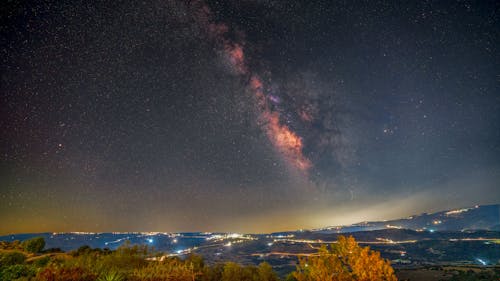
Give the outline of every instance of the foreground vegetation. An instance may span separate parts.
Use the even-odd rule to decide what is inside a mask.
[[[257,266],[249,265],[244,266],[231,262],[213,265],[204,264],[203,258],[197,255],[190,255],[183,259],[176,257],[168,257],[146,246],[126,244],[113,251],[106,249],[93,249],[87,246],[81,247],[77,250],[65,253],[57,249],[43,250],[45,243],[43,238],[35,238],[22,242],[0,242],[0,280],[26,280],[57,281],[61,280],[88,281],[159,281],[167,280],[184,281],[276,281],[280,279],[269,264],[264,262]],[[317,254],[300,259],[295,271],[286,277],[286,281],[335,281],[352,280],[365,281],[386,280],[391,281],[396,279],[394,272],[388,261],[381,258],[379,253],[371,250],[367,247],[360,247],[353,238],[340,237],[337,243],[329,247],[324,246],[320,248]]]
[[[496,266],[488,266],[468,265],[465,264],[461,265],[449,265],[443,266],[429,265],[416,268],[403,268],[396,271],[396,273],[400,281],[416,281],[420,280],[431,281],[485,281],[500,280],[500,267]]]

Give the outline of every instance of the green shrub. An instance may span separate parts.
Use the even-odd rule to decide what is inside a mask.
[[[212,266],[208,266],[204,268],[203,272],[203,276],[202,280],[205,281],[220,281],[222,278],[222,274],[224,270],[224,264],[219,263]]]
[[[45,241],[43,237],[36,237],[24,241],[22,242],[22,246],[25,251],[32,253],[38,253],[42,251],[45,246]]]
[[[247,281],[260,280],[258,271],[255,266],[242,266],[236,263],[232,262],[227,262],[224,266],[221,281],[231,281],[235,280],[242,281]]]
[[[195,254],[189,254],[185,260],[184,261],[184,262],[192,265],[194,270],[197,271],[202,271],[205,265],[203,257],[199,255]]]
[[[294,272],[290,273],[285,277],[285,281],[296,281],[298,280],[294,277],[294,273],[292,273]]]
[[[15,264],[17,265],[13,265],[5,267],[0,271],[0,281],[10,281],[18,279],[22,277],[31,277],[35,276],[35,272],[33,268],[22,264]]]
[[[23,253],[19,252],[5,252],[0,254],[0,267],[9,266],[18,264],[22,264],[26,261],[26,257]]]
[[[70,254],[75,257],[88,254],[92,252],[92,248],[91,247],[87,245],[83,245],[76,250],[72,251]]]
[[[101,275],[97,280],[100,281],[121,281],[125,280],[125,275],[117,271],[109,271],[109,272],[102,274]]]
[[[49,263],[50,259],[50,257],[48,256],[45,256],[41,257],[33,261],[33,265],[37,267],[44,267]]]
[[[99,260],[101,265],[102,265],[106,268],[122,269],[127,270],[134,268],[142,267],[147,264],[146,258],[151,255],[147,246],[140,246],[136,245],[132,246],[128,243],[123,246],[121,246],[110,254],[102,254]]]
[[[42,251],[44,252],[42,253],[62,253],[63,251],[59,248],[50,248]]]
[[[279,279],[277,275],[273,270],[271,265],[269,263],[265,262],[262,263],[258,265],[258,274],[259,278],[257,278],[261,281],[279,281]]]

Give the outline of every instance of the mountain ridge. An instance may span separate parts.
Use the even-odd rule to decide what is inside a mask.
[[[478,205],[471,207],[456,209],[446,210],[433,213],[423,213],[404,218],[380,221],[367,221],[344,226],[332,226],[314,229],[310,230],[313,232],[323,232],[342,233],[364,231],[387,229],[395,228],[396,229],[408,229],[418,231],[456,231],[479,230],[487,230],[500,231],[500,204],[491,204],[489,205]]]

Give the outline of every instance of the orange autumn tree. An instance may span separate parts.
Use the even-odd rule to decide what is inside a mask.
[[[328,248],[327,246],[322,246],[317,255],[301,258],[295,272],[293,272],[293,277],[299,281],[349,281],[353,280],[358,281],[396,281],[397,279],[391,266],[389,261],[380,257],[380,253],[372,250],[368,247],[360,247],[352,236],[347,238],[343,236],[339,236],[337,243],[332,245]]]

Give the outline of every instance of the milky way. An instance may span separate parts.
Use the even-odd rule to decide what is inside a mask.
[[[228,60],[235,73],[240,76],[244,80],[247,87],[254,96],[259,107],[259,122],[273,144],[285,158],[288,163],[293,167],[306,172],[311,168],[312,163],[303,153],[303,139],[290,129],[287,125],[282,122],[280,112],[272,109],[270,103],[279,105],[279,99],[271,94],[266,94],[265,86],[258,74],[252,72],[249,68],[246,62],[246,56],[244,50],[244,46],[247,42],[236,42],[228,39],[229,27],[223,23],[214,23],[212,17],[209,7],[199,2],[194,2],[194,9],[200,23],[214,40],[218,43],[223,51],[223,57]],[[310,115],[307,115],[308,121],[312,121]]]

